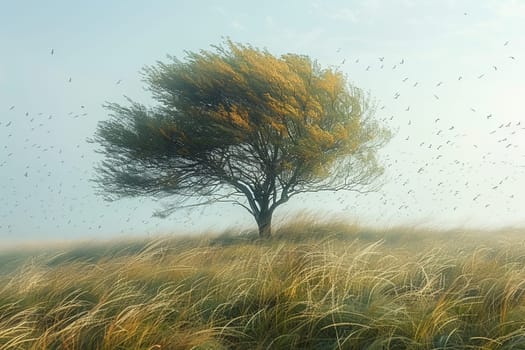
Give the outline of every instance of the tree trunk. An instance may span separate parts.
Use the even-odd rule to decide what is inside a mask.
[[[259,233],[259,237],[262,238],[266,238],[264,239],[270,238],[272,234],[271,229],[271,223],[273,211],[263,211],[256,217],[256,221],[258,225]]]

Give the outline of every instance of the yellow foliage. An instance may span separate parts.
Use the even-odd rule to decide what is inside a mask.
[[[290,54],[275,56],[266,51],[228,41],[225,48],[218,48],[218,52],[203,51],[191,55],[192,61],[177,74],[181,82],[176,88],[183,94],[188,94],[188,104],[183,110],[204,123],[206,118],[227,138],[240,142],[257,142],[262,139],[264,144],[256,146],[261,148],[278,144],[286,158],[295,159],[291,164],[308,163],[319,175],[327,173],[335,158],[355,154],[367,142],[381,143],[380,139],[384,136],[379,128],[368,125],[363,118],[368,109],[368,103],[362,91],[347,84],[346,78],[341,72],[330,69],[321,69],[316,62],[305,56]],[[194,131],[190,122],[188,129],[183,130],[190,140]],[[167,138],[171,133],[165,129],[160,132]],[[283,168],[292,168],[284,163]]]
[[[343,81],[341,73],[330,71],[332,70],[326,70],[322,75],[321,79],[317,80],[317,88],[327,93],[331,99],[335,99],[339,93],[343,90]]]
[[[318,125],[313,125],[308,127],[309,135],[312,141],[312,143],[316,145],[321,148],[326,148],[330,147],[333,143],[334,139],[333,135],[329,132],[321,129]]]
[[[249,117],[248,111],[246,109],[242,109],[236,105],[233,105],[229,114],[230,119],[233,123],[235,125],[239,127],[248,131],[252,129],[251,128],[248,121],[249,121],[248,117]]]

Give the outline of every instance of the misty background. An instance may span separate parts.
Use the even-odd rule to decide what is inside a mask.
[[[220,45],[226,37],[280,55],[288,52],[309,55],[323,67],[336,67],[347,75],[351,83],[370,92],[376,106],[376,116],[396,133],[390,144],[380,152],[386,170],[381,191],[366,195],[340,192],[297,196],[275,212],[276,223],[304,210],[323,217],[334,215],[371,226],[416,225],[439,227],[491,228],[525,224],[525,117],[522,106],[525,89],[525,3],[516,0],[450,1],[360,1],[269,1],[252,4],[240,1],[156,1],[153,5],[138,1],[44,2],[33,1],[4,3],[0,15],[0,224],[0,244],[83,238],[108,238],[132,235],[213,231],[229,228],[255,229],[253,218],[241,208],[223,204],[181,211],[163,220],[151,215],[161,204],[149,198],[133,198],[108,203],[94,193],[94,166],[103,158],[93,151],[98,147],[85,141],[94,134],[98,121],[108,119],[108,113],[102,106],[106,101],[127,104],[125,96],[147,105],[155,103],[146,89],[139,70],[171,55],[184,60],[185,51],[211,50],[211,45]]]

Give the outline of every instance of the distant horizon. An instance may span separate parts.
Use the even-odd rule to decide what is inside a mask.
[[[136,232],[131,234],[117,234],[97,237],[89,236],[68,237],[59,239],[51,239],[45,238],[39,239],[4,242],[0,248],[0,254],[41,252],[45,252],[103,245],[126,244],[126,242],[151,241],[169,239],[199,239],[209,237],[219,237],[223,235],[243,236],[249,235],[257,238],[257,226],[255,222],[243,226],[239,225],[217,229],[199,229],[193,230],[189,229],[178,231],[176,229],[149,233]],[[327,220],[325,216],[309,215],[305,216],[304,212],[298,212],[296,216],[289,217],[287,221],[281,218],[281,221],[274,225],[274,233],[278,232],[283,228],[304,221],[312,221],[321,226],[340,225],[356,226],[361,231],[371,230],[379,234],[399,231],[409,235],[414,232],[427,232],[433,234],[446,234],[455,232],[468,235],[477,234],[483,236],[496,234],[504,236],[518,234],[525,234],[525,224],[494,227],[456,226],[450,226],[428,225],[424,223],[410,225],[406,224],[378,226],[344,219],[337,214]]]

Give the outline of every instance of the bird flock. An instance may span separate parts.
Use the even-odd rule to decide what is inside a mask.
[[[387,179],[382,190],[377,193],[358,194],[349,201],[345,195],[335,195],[343,209],[359,213],[368,211],[372,213],[367,219],[388,218],[395,220],[401,217],[416,219],[419,213],[425,214],[412,222],[420,223],[431,222],[447,226],[469,224],[466,212],[476,212],[477,218],[485,216],[488,220],[479,223],[483,227],[491,219],[501,225],[523,223],[525,218],[519,208],[524,198],[523,190],[525,148],[525,122],[514,116],[510,119],[507,112],[495,110],[482,111],[478,106],[458,103],[462,96],[450,96],[450,91],[461,91],[461,86],[470,83],[469,88],[478,85],[489,86],[500,79],[506,71],[512,71],[519,62],[516,56],[506,53],[513,48],[509,40],[501,43],[500,66],[487,61],[485,71],[469,74],[448,72],[449,80],[417,80],[405,75],[412,61],[405,58],[397,59],[379,56],[376,62],[363,64],[361,58],[356,58],[353,65],[345,66],[345,59],[335,68],[343,70],[351,76],[356,76],[358,86],[369,79],[370,72],[375,72],[374,83],[381,77],[393,82],[382,92],[384,96],[377,111],[381,122],[390,125],[396,132],[390,146],[381,153]],[[414,89],[419,89],[419,101],[414,101]],[[457,115],[451,117],[451,105],[455,105]],[[496,221],[498,215],[511,222]],[[481,104],[485,101],[470,101]],[[400,73],[400,67],[407,68]],[[416,108],[411,104],[419,102]],[[392,115],[385,115],[389,109]],[[363,202],[367,208],[363,211]]]
[[[373,222],[385,222],[403,219],[423,220],[459,218],[466,212],[478,212],[488,216],[499,214],[507,217],[524,218],[518,209],[525,197],[516,187],[524,177],[525,145],[519,141],[525,138],[525,120],[509,119],[497,110],[485,110],[472,100],[462,102],[464,107],[451,116],[444,112],[447,104],[459,100],[462,96],[451,96],[449,91],[458,91],[458,84],[489,84],[514,66],[521,64],[518,56],[512,52],[512,42],[503,40],[499,63],[487,62],[487,69],[473,74],[451,73],[447,79],[414,78],[410,74],[412,60],[409,56],[397,58],[380,55],[369,59],[342,57],[336,67],[358,77],[360,81],[366,81],[367,74],[384,75],[386,83],[375,111],[376,117],[394,131],[394,138],[379,156],[385,168],[382,188],[377,192],[355,194],[343,192],[310,195],[308,202],[315,211],[322,202],[350,216],[361,216]],[[0,122],[0,171],[3,180],[0,186],[3,200],[0,204],[0,236],[15,238],[20,235],[57,230],[66,238],[70,232],[94,235],[110,234],[117,227],[121,233],[154,231],[163,225],[161,220],[149,216],[159,204],[144,198],[130,199],[116,204],[104,202],[94,194],[93,184],[89,181],[93,174],[93,167],[100,159],[86,139],[92,136],[97,121],[106,117],[100,106],[104,101],[93,102],[86,99],[67,112],[56,113],[16,104],[1,105]],[[178,215],[175,220],[167,223],[173,229],[194,227],[200,216],[232,217],[230,213],[240,214],[229,207],[191,209]],[[62,84],[73,86],[78,83],[75,74],[64,73]],[[108,83],[124,92],[126,79],[117,78]],[[53,59],[61,54],[52,47],[46,54]],[[333,57],[346,56],[346,49],[338,48]],[[242,223],[242,219],[227,219],[233,224]]]

